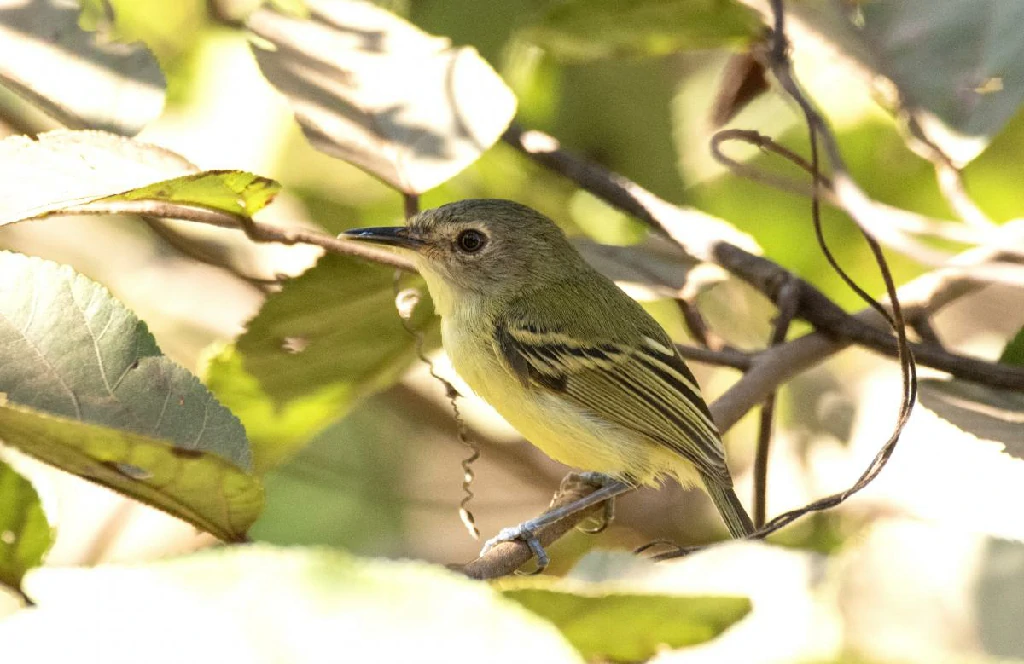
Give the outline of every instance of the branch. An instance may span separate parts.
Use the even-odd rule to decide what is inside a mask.
[[[631,214],[674,241],[687,253],[699,259],[717,264],[773,301],[777,301],[781,285],[794,282],[799,292],[798,316],[834,339],[860,344],[891,357],[898,356],[897,340],[885,329],[870,322],[875,320],[849,315],[819,290],[775,263],[731,242],[736,239],[749,246],[754,242],[724,222],[702,212],[673,205],[626,178],[561,147],[555,139],[535,130],[526,130],[514,123],[503,137],[505,141],[539,163],[567,177],[586,190],[625,212]],[[964,379],[999,388],[1024,390],[1024,369],[976,359],[926,344],[912,344],[913,353],[920,363]]]
[[[116,214],[128,214],[167,219],[175,219],[207,224],[223,228],[240,230],[255,242],[275,242],[288,245],[301,244],[315,245],[333,253],[356,257],[411,272],[415,271],[411,261],[399,255],[355,242],[340,239],[324,233],[276,226],[258,222],[246,216],[213,208],[155,200],[134,200],[130,201],[98,201],[73,206],[39,216]]]

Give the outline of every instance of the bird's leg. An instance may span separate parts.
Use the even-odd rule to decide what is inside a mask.
[[[605,500],[603,510],[599,517],[600,521],[596,527],[588,528],[581,526],[577,526],[578,530],[589,535],[595,535],[600,533],[607,529],[615,519],[615,512],[616,498],[614,496]],[[563,483],[563,487],[569,479],[574,479],[591,485],[599,489],[605,487],[611,482],[617,481],[615,479],[600,473],[588,471],[569,475]]]
[[[600,486],[597,490],[577,500],[550,510],[539,516],[513,527],[503,529],[493,538],[487,541],[481,551],[481,555],[485,555],[493,547],[503,542],[520,540],[526,543],[537,560],[538,568],[533,574],[541,573],[549,563],[549,558],[537,536],[539,530],[573,514],[603,502],[612,500],[617,496],[630,490],[632,485],[612,477],[595,473],[584,473],[579,476],[585,482]]]

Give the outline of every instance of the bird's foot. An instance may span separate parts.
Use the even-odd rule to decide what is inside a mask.
[[[538,520],[534,519],[515,526],[502,529],[497,535],[486,542],[479,555],[484,556],[494,547],[504,542],[521,541],[526,544],[537,561],[537,568],[529,574],[541,574],[550,562],[549,557],[536,535],[535,531],[539,526],[534,523]]]
[[[615,519],[615,498],[611,497],[604,501],[602,513],[594,516],[597,520],[597,526],[591,527],[577,526],[577,530],[589,535],[599,534],[607,529]],[[593,486],[598,490],[618,482],[614,477],[598,472],[589,471],[571,474],[566,480],[577,481]]]
[[[582,481],[598,486],[597,490],[576,500],[551,509],[539,516],[514,527],[504,529],[486,543],[481,552],[482,557],[500,543],[508,541],[523,541],[537,560],[538,568],[530,574],[538,574],[546,568],[549,562],[549,558],[538,537],[540,530],[570,515],[608,501],[616,496],[629,490],[631,485],[615,478],[597,473],[584,473],[574,476],[576,481]],[[567,488],[563,483],[563,490]]]

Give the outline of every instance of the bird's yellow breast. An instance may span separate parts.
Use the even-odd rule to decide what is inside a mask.
[[[499,355],[492,330],[480,330],[476,326],[492,324],[478,316],[474,308],[460,306],[442,319],[442,333],[444,346],[457,372],[476,394],[485,400],[513,427],[529,441],[554,459],[577,469],[621,476],[626,474],[643,483],[655,483],[662,475],[671,474],[687,485],[696,483],[697,476],[692,466],[678,455],[636,433],[584,410],[556,393],[534,386],[525,385]]]

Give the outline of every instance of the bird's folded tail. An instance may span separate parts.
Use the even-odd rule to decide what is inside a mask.
[[[753,533],[755,529],[753,523],[740,502],[731,484],[723,484],[721,479],[704,478],[704,483],[707,491],[719,512],[731,536],[736,539],[743,538]]]

